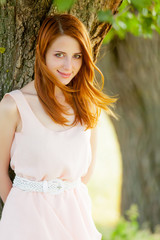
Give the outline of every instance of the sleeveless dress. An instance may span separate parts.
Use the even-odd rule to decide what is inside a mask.
[[[66,190],[56,195],[45,192],[27,192],[12,186],[11,190],[8,195],[4,205],[0,222],[0,240],[89,240],[100,240],[103,235],[97,230],[92,217],[91,207],[91,201],[87,187],[81,180],[79,185],[72,189]],[[12,144],[10,154],[10,165],[16,175],[30,180],[41,181],[46,180],[48,181],[57,178],[71,182],[85,175],[91,162],[91,149],[90,140],[91,130],[84,131],[84,126],[80,124],[62,131],[58,131],[50,130],[41,123],[33,112],[28,102],[23,94],[20,90],[14,90],[8,93],[15,101],[21,117],[22,123],[22,128],[21,132],[16,132]]]

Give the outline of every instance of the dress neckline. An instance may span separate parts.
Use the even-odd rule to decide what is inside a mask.
[[[75,126],[70,127],[70,128],[59,131],[53,130],[47,127],[42,123],[41,122],[37,117],[31,108],[29,104],[24,95],[20,89],[18,89],[16,90],[20,93],[24,100],[26,104],[27,105],[30,112],[38,124],[43,128],[50,132],[59,133],[65,133],[69,131],[74,129],[77,125]]]

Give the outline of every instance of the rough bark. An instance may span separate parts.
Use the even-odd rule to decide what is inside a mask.
[[[118,94],[119,98],[116,109],[119,116],[119,121],[112,120],[116,129],[121,149],[123,161],[123,171],[122,204],[122,213],[124,214],[132,203],[136,203],[138,206],[140,214],[140,223],[147,222],[153,231],[155,225],[160,223],[160,170],[160,123],[159,119],[160,113],[160,109],[159,105],[160,99],[160,80],[160,70],[159,66],[160,58],[160,37],[158,34],[154,34],[153,40],[149,39],[137,38],[130,35],[127,36],[126,40],[121,40],[116,39],[108,46],[103,49],[104,58],[99,61],[100,68],[105,74],[105,88],[108,89],[110,94]]]
[[[8,0],[6,5],[0,8],[0,47],[3,47],[7,50],[2,54],[0,56],[1,69],[0,76],[0,100],[5,92],[10,91],[15,88],[22,87],[26,83],[33,79],[34,54],[35,42],[38,31],[40,26],[40,22],[43,17],[47,14],[50,7],[51,1],[45,2],[40,0],[35,2],[30,0],[31,1],[18,0],[20,1],[12,0]]]
[[[58,12],[56,7],[54,7],[51,0],[36,0],[38,1],[30,0],[17,0],[6,0],[6,6],[0,6],[0,47],[3,47],[7,50],[3,53],[4,54],[0,53],[0,100],[6,92],[9,92],[14,89],[20,88],[27,83],[34,79],[34,70],[35,50],[35,46],[37,34],[39,29],[42,22],[46,16]],[[111,9],[115,13],[122,0],[77,0],[70,11],[67,12],[78,17],[87,27],[91,37],[93,48],[94,59],[96,62],[96,58],[103,39],[105,35],[110,28],[110,25],[105,23],[99,23],[97,19],[96,14],[97,10],[102,9]],[[10,168],[9,173],[12,180],[14,177],[14,173]],[[1,204],[0,207],[1,209],[3,204]]]

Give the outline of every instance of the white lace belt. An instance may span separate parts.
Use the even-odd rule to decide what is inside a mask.
[[[47,181],[48,180],[40,181],[36,181],[27,179],[16,175],[13,181],[13,185],[12,186],[20,189],[25,191],[42,192],[47,192],[55,194],[58,194],[64,191],[65,190],[71,189],[77,186],[81,181],[79,178],[78,180],[71,182],[67,181],[63,181],[63,180],[57,178],[53,180]]]

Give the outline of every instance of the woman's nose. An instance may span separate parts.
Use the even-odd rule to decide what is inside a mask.
[[[63,65],[64,65],[64,69],[69,70],[73,69],[72,68],[72,59],[68,58],[66,58]]]

